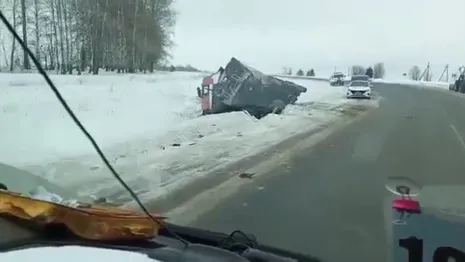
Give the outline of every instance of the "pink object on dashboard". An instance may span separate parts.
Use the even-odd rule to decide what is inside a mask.
[[[419,202],[413,199],[412,199],[399,198],[392,201],[392,208],[396,209],[397,211],[415,213],[420,213],[421,211],[420,205]]]

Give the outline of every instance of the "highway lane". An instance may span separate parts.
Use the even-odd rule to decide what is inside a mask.
[[[212,209],[201,215],[189,225],[215,231],[228,232],[238,229],[255,234],[262,243],[317,256],[326,261],[384,261],[388,254],[387,250],[389,235],[386,229],[390,224],[390,216],[386,215],[388,194],[384,187],[387,178],[391,176],[407,176],[430,188],[438,188],[436,194],[441,194],[439,185],[465,185],[465,119],[462,112],[465,112],[465,98],[442,91],[397,85],[377,84],[374,89],[382,96],[379,108],[373,110],[361,119],[334,133],[314,146],[303,151],[283,165],[277,167],[242,186],[238,192],[223,200]]]

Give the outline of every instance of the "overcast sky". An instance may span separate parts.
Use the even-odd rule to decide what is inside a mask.
[[[414,64],[424,67],[428,61],[432,62],[432,67],[440,71],[444,64],[456,65],[465,62],[465,0],[457,0],[297,0],[275,1],[267,0],[177,0],[178,17],[175,40],[176,46],[173,52],[173,63],[178,64],[191,64],[203,69],[215,69],[224,64],[233,56],[265,72],[279,72],[283,66],[291,66],[295,68],[314,68],[321,71],[331,71],[336,66],[345,72],[349,65],[356,64],[368,65],[378,61],[384,61],[388,71],[399,73],[407,70]]]

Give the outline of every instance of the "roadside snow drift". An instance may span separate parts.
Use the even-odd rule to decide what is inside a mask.
[[[53,81],[78,117],[84,125],[103,147],[138,137],[156,137],[178,123],[196,117],[199,113],[198,104],[192,92],[200,74],[160,74],[155,77],[147,75],[115,75],[108,76],[51,76]],[[34,74],[0,74],[0,122],[2,126],[0,141],[3,149],[0,153],[0,161],[13,164],[38,163],[67,156],[74,156],[92,152],[88,141],[71,120],[41,76]],[[159,86],[167,86],[167,88],[156,88]]]
[[[266,149],[289,136],[315,128],[339,117],[341,113],[333,109],[347,101],[344,97],[344,88],[330,87],[327,82],[296,79],[291,80],[308,88],[308,92],[301,95],[297,105],[288,106],[282,115],[271,114],[260,120],[241,112],[237,112],[199,117],[201,110],[195,90],[204,75],[199,73],[158,73],[149,75],[116,75],[51,76],[53,80],[77,115],[95,138],[121,175],[136,192],[146,201],[152,200],[199,177],[207,174],[214,169]],[[130,198],[106,169],[88,142],[67,115],[41,77],[35,74],[0,74],[0,122],[2,126],[0,162],[27,169],[71,190],[75,190],[84,195],[92,194],[111,198],[115,201],[125,202]]]
[[[377,83],[396,84],[409,86],[422,87],[428,87],[435,88],[448,89],[450,83],[446,82],[432,81],[416,81],[409,79],[405,77],[399,78],[377,79],[373,79],[373,83]],[[329,78],[325,77],[321,77],[299,76],[291,76],[277,75],[273,75],[280,78],[286,78],[294,82],[298,83],[298,80],[302,80],[306,81],[310,80],[321,81],[329,81]],[[345,77],[345,81],[350,81],[350,76]]]
[[[449,83],[445,82],[423,81],[417,81],[406,79],[396,79],[398,80],[390,79],[374,79],[373,82],[376,83],[380,83],[395,84],[411,86],[422,87],[428,87],[435,88],[448,89],[449,87]]]

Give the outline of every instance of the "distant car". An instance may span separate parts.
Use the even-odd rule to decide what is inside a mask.
[[[343,86],[344,84],[344,79],[345,75],[341,72],[336,72],[332,74],[329,80],[330,85],[333,86]]]
[[[371,88],[368,82],[369,81],[351,81],[347,87],[346,96],[348,98],[350,98],[371,99]]]

